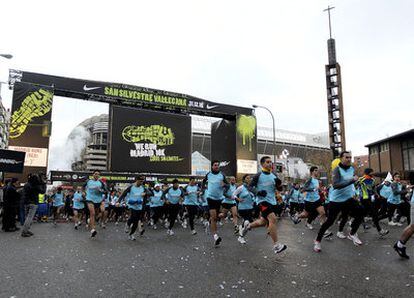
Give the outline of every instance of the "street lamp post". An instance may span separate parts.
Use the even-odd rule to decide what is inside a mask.
[[[9,59],[13,58],[13,55],[9,54],[0,54],[0,57],[7,58],[5,59]]]
[[[252,105],[253,108],[262,108],[268,111],[270,114],[272,118],[273,130],[273,145],[272,152],[274,165],[276,165],[276,156],[275,152],[276,144],[276,138],[275,123],[275,119],[273,113],[272,114],[271,110],[264,106],[256,105]]]

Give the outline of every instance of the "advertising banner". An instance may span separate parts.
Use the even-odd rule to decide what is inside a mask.
[[[112,104],[128,106],[138,106],[164,110],[174,110],[185,111],[189,113],[209,115],[221,115],[219,116],[241,114],[252,115],[252,109],[243,107],[223,104],[210,101],[185,94],[149,88],[118,83],[94,81],[62,77],[56,76],[16,70],[10,70],[14,74],[12,79],[34,84],[53,86],[57,96],[62,96],[106,102]]]
[[[54,93],[52,87],[16,82],[14,86],[12,106],[12,112],[10,120],[10,124],[9,147],[20,147],[27,148],[32,153],[28,154],[29,159],[26,160],[23,175],[19,178],[23,182],[26,178],[28,173],[45,173],[47,165],[47,153],[49,146],[49,137],[46,137],[42,134],[45,121],[50,123]]]
[[[0,149],[0,172],[17,173],[22,173],[23,171],[24,166],[25,154],[24,152],[15,151],[11,150]]]
[[[237,115],[236,120],[236,145],[237,167],[237,174],[253,174],[257,172],[257,122],[255,116],[251,115]]]
[[[48,150],[44,148],[25,147],[15,146],[9,146],[9,149],[26,153],[25,161],[24,162],[24,166],[35,167],[46,167],[47,165]]]
[[[58,181],[62,182],[81,183],[93,178],[93,172],[66,171],[51,171],[49,178],[51,182]],[[101,178],[105,178],[108,183],[134,183],[136,175],[142,175],[142,173],[123,173],[105,172],[101,172]],[[180,184],[188,184],[190,180],[190,176],[176,175],[167,175],[149,174],[145,176],[145,181],[149,182],[160,183],[171,183],[174,179],[178,180]],[[194,176],[197,181],[201,181],[205,176]]]
[[[53,89],[48,87],[23,83],[15,83],[13,92],[12,111],[10,122],[9,146],[17,146],[43,148],[48,148],[49,138],[42,136],[42,126],[45,121],[50,121],[53,101]]]
[[[211,128],[211,161],[216,160],[220,161],[221,171],[227,176],[235,176],[237,171],[236,156],[236,140],[235,121],[221,120],[216,122],[212,123]]]
[[[138,109],[112,106],[110,114],[110,167],[111,171],[174,174],[191,174],[191,117],[169,113],[156,112]]]

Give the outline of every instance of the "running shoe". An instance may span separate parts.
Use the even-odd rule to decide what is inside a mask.
[[[22,232],[21,235],[23,237],[30,237],[31,235],[30,234],[26,232]]]
[[[91,232],[91,238],[93,238],[97,235],[97,231],[94,229],[92,229]]]
[[[314,244],[314,248],[312,249],[316,252],[320,252],[321,250],[321,245],[320,241],[316,241],[315,239]]]
[[[187,223],[185,219],[182,223],[182,226],[185,230],[187,227]]]
[[[379,232],[379,234],[381,237],[386,235],[390,232],[387,230],[381,229]]]
[[[74,227],[75,230],[78,230],[78,224],[75,224]]]
[[[396,223],[392,221],[389,221],[388,224],[390,226],[396,226]]]
[[[336,235],[337,235],[338,238],[343,239],[347,238],[345,234],[342,232],[338,231]]]
[[[167,229],[167,233],[169,236],[173,236],[174,234],[174,232],[173,231],[169,229],[168,231]]]
[[[404,225],[403,224],[399,222],[396,222],[395,225],[400,227]]]
[[[397,241],[394,245],[394,248],[396,252],[397,252],[400,257],[407,259],[409,259],[409,257],[406,253],[406,247],[404,246],[400,247],[399,248],[398,243]]]
[[[214,238],[215,246],[218,246],[221,242],[222,241],[221,237],[220,237],[216,234],[212,237]]]
[[[239,236],[244,237],[245,237],[249,229],[249,221],[245,220],[247,221],[244,221],[242,225],[239,228]]]
[[[207,234],[209,234],[209,227],[210,225],[208,221],[206,221],[204,222],[205,232]]]
[[[128,235],[128,239],[132,241],[135,241],[136,239],[134,235]]]
[[[287,246],[284,244],[276,244],[278,245],[274,245],[273,249],[275,254],[280,253],[287,249]]]
[[[196,230],[192,230],[191,233],[192,235],[196,235],[197,233],[197,231]]]
[[[353,241],[354,245],[362,245],[362,241],[358,238],[358,236],[356,232],[354,235],[349,234],[347,238],[348,238],[348,239]]]
[[[293,222],[295,225],[301,222],[301,219],[299,218],[295,215],[291,216],[290,217],[290,218]]]
[[[244,237],[239,236],[238,238],[238,242],[241,244],[246,244],[247,243]]]
[[[325,232],[323,236],[325,238],[329,238],[333,236],[333,233],[332,232],[328,230],[328,231]]]
[[[309,230],[313,230],[313,226],[311,224],[307,223],[306,222],[306,226],[305,224],[306,228],[308,228]]]
[[[157,230],[157,226],[155,224],[151,227],[155,230]]]

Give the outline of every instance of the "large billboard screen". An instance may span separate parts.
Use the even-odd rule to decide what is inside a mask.
[[[212,123],[211,128],[211,160],[218,160],[220,163],[220,168],[223,173],[227,176],[235,176],[237,171],[236,156],[236,143],[235,122],[222,119],[222,120]]]
[[[153,173],[176,174],[191,174],[191,117],[177,114],[150,111],[139,109],[116,106],[112,106],[110,114],[111,127],[110,132],[110,167],[111,171],[128,172]]]
[[[17,82],[14,85],[12,109],[10,124],[9,146],[15,150],[19,151],[26,152],[26,156],[25,165],[21,181],[24,181],[28,173],[46,172],[48,151],[49,147],[49,136],[44,136],[43,132],[47,123],[50,123],[52,110],[54,90],[50,87]]]

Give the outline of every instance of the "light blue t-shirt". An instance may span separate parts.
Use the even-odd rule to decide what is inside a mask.
[[[192,185],[187,185],[186,187],[186,191],[187,195],[185,195],[184,204],[185,205],[198,205],[198,187],[197,185],[191,186]]]
[[[128,198],[127,199],[127,204],[128,208],[136,210],[143,210],[143,205],[144,199],[143,195],[146,191],[144,186],[142,185],[137,187],[136,185],[132,185],[130,189]]]
[[[172,187],[171,187],[167,190],[166,197],[171,204],[178,204],[182,195],[182,190],[179,188],[175,189]]]
[[[272,205],[276,205],[277,204],[275,196],[276,186],[276,179],[277,177],[272,173],[267,173],[261,172],[263,173],[260,173],[256,187],[257,192],[264,190],[267,192],[266,196],[264,197],[257,195],[257,203],[259,204],[262,202],[267,202]]]
[[[355,187],[353,183],[341,189],[333,189],[330,201],[335,202],[344,202],[354,197],[355,193]],[[352,166],[347,169],[343,169],[343,168],[339,166],[334,170],[338,169],[340,173],[340,181],[348,181],[353,179],[354,175],[354,169]]]
[[[153,196],[150,197],[150,206],[151,208],[156,207],[160,207],[164,205],[164,200],[163,202],[162,197],[163,192],[162,190],[156,191],[157,190],[153,190]]]
[[[59,207],[64,205],[63,198],[63,194],[62,192],[60,193],[56,193],[54,194],[53,205],[55,207]]]
[[[296,189],[293,189],[290,197],[290,202],[295,203],[299,203],[300,191]]]
[[[206,207],[207,206],[208,206],[207,196],[207,192],[205,192],[200,196],[199,200],[200,206]]]
[[[387,198],[387,202],[391,204],[397,205],[401,203],[401,195],[399,194],[395,195],[392,190],[392,187],[390,187],[391,191],[389,197]],[[402,189],[402,185],[400,183],[396,183],[396,188],[399,193]]]
[[[236,189],[237,188],[235,184],[229,184],[229,186],[228,190],[227,190],[223,200],[222,203],[231,204],[236,204],[236,202],[233,196],[233,194]]]
[[[381,188],[380,192],[380,196],[388,200],[389,196],[392,194],[392,190],[390,185],[388,185],[384,184]]]
[[[84,209],[85,205],[84,206],[82,194],[81,192],[75,192],[73,198],[73,208],[76,209]]]
[[[103,199],[102,195],[103,195],[104,192],[102,182],[98,180],[92,180],[94,179],[88,180],[88,181],[86,185],[86,200],[95,203],[101,203]]]
[[[240,186],[241,190],[241,192],[236,196],[242,200],[243,201],[239,201],[238,206],[238,210],[248,210],[253,209],[254,198],[253,194],[249,191],[245,185],[241,185],[243,186]]]
[[[224,189],[222,183],[225,179],[225,176],[220,172],[216,174],[210,172],[206,175],[207,181],[207,188],[206,190],[207,194],[207,198],[214,200],[222,200]]]
[[[308,187],[309,190],[306,190],[306,194],[305,201],[311,202],[315,202],[319,200],[320,199],[319,192],[319,181],[316,179],[312,177],[310,181],[310,183]]]

